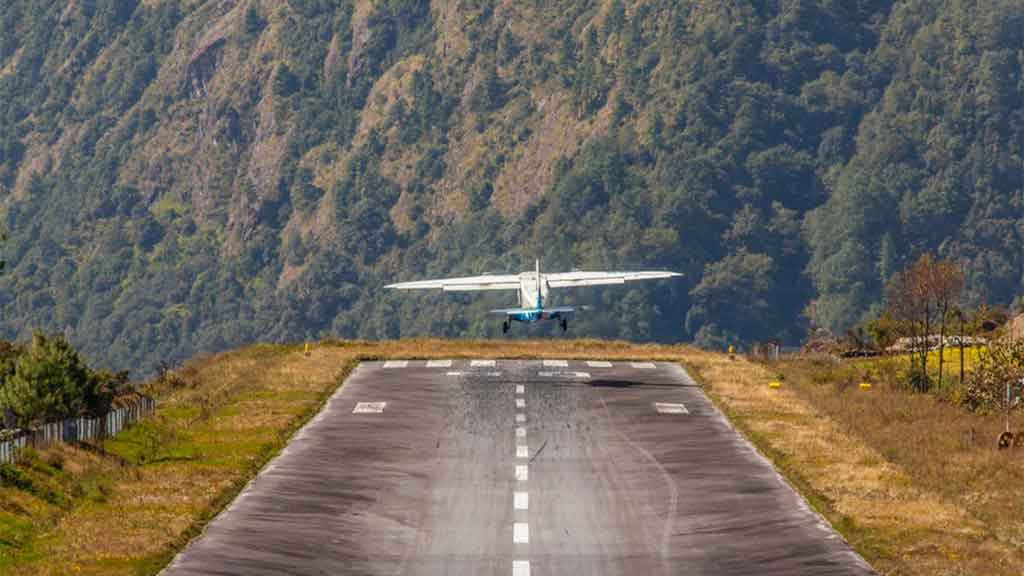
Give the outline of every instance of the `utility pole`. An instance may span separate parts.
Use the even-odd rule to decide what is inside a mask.
[[[958,305],[954,310],[959,322],[959,358],[960,368],[959,379],[960,389],[963,390],[964,380],[964,316],[963,311]]]
[[[1019,184],[1020,202],[1021,203],[1019,211],[1020,219],[1017,226],[1020,274],[1018,289],[1020,294],[1024,289],[1024,113],[1020,113],[1020,109],[1018,107],[1018,147],[1020,171],[1020,180]],[[1018,67],[1024,72],[1024,45],[1018,53]],[[1018,91],[1020,95],[1024,96],[1024,73],[1018,80]]]

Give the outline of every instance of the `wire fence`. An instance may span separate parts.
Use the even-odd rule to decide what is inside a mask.
[[[131,404],[111,410],[105,416],[94,418],[70,418],[62,421],[52,422],[30,430],[15,430],[0,436],[0,463],[8,463],[16,461],[19,450],[30,447],[39,450],[47,448],[57,443],[69,443],[103,439],[116,435],[129,424],[154,413],[156,401],[146,396],[138,396]]]

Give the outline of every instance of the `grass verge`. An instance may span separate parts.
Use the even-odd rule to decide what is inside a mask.
[[[301,346],[253,346],[220,355],[193,360],[177,372],[180,377],[150,391],[159,398],[157,414],[92,451],[61,446],[3,471],[0,493],[0,574],[81,574],[144,575],[156,573],[224,507],[318,409],[360,360],[394,358],[554,358],[675,361],[683,363],[700,379],[714,401],[810,502],[879,570],[888,574],[1010,574],[1010,570],[981,570],[979,566],[1002,566],[1019,556],[1017,548],[994,536],[977,514],[915,474],[904,473],[902,460],[864,437],[847,416],[805,394],[793,375],[781,391],[769,391],[765,385],[771,375],[762,365],[681,346],[638,345],[594,340],[536,341],[472,341],[411,340],[392,342],[337,341],[320,343],[305,357]]]

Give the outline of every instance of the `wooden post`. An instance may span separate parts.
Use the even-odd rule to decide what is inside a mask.
[[[959,317],[960,325],[960,340],[959,344],[960,354],[960,385],[962,391],[964,382],[964,322],[962,310],[957,311]]]

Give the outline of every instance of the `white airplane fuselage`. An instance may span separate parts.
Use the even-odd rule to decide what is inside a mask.
[[[543,320],[562,319],[572,314],[570,310],[545,310],[545,305],[549,303],[550,286],[545,275],[540,272],[538,262],[536,271],[524,272],[519,275],[519,305],[521,309],[508,315],[509,320],[527,323],[531,323]]]
[[[520,275],[519,302],[520,306],[525,308],[534,307],[540,309],[548,300],[550,288],[544,275],[534,272],[525,272]]]

